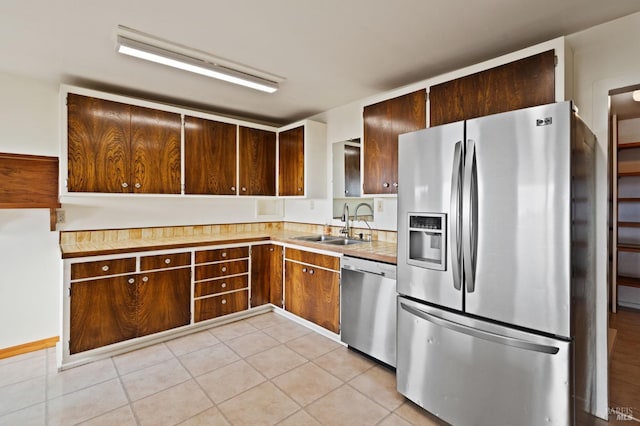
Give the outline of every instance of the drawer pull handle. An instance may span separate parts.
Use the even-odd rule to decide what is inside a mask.
[[[222,272],[226,272],[227,271],[227,267],[223,267],[221,268]]]
[[[224,258],[228,257],[227,256],[227,252],[222,252],[221,256]]]
[[[223,305],[227,303],[226,299],[222,299],[221,303],[223,304]]]
[[[147,281],[148,283],[149,278],[146,276],[145,275],[142,279],[142,281],[146,283]]]
[[[133,278],[129,278],[128,281],[129,284],[131,284],[135,283],[135,279]]]
[[[109,266],[107,265],[105,265],[101,267],[102,271],[107,272],[109,270]]]
[[[222,283],[221,286],[222,288],[226,288],[227,284],[226,283]]]
[[[169,258],[168,258],[164,260],[164,263],[168,265],[169,264],[171,263],[171,259]]]

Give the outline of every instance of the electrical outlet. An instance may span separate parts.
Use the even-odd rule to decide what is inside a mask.
[[[383,212],[384,208],[383,200],[378,199],[380,200],[376,200],[376,212],[380,212],[379,213]]]
[[[61,209],[57,209],[56,212],[56,223],[60,224],[64,224],[66,220],[66,216],[65,211]]]

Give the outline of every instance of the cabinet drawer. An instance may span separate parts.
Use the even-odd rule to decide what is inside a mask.
[[[140,270],[142,271],[158,269],[163,269],[182,266],[189,266],[191,262],[191,255],[188,251],[184,253],[168,254],[163,255],[145,256],[140,258]]]
[[[244,260],[227,262],[222,262],[214,264],[204,265],[197,265],[195,269],[195,280],[198,281],[205,279],[221,277],[231,275],[235,275],[249,272],[248,271],[248,260]]]
[[[136,258],[126,258],[124,259],[118,259],[98,261],[93,262],[77,263],[71,265],[71,278],[72,280],[88,278],[135,272],[136,268]]]
[[[201,251],[197,251],[195,255],[195,263],[202,263],[222,261],[231,259],[244,258],[249,257],[249,246],[245,247],[237,247],[220,249]]]
[[[196,322],[202,321],[224,315],[245,310],[248,309],[248,291],[244,290],[237,292],[201,299],[195,301],[195,311],[194,318]]]
[[[285,254],[285,258],[315,265],[321,267],[338,271],[340,268],[340,261],[338,257],[320,254],[291,248],[286,248]]]
[[[194,297],[200,297],[212,294],[236,290],[248,287],[248,275],[241,275],[243,276],[230,277],[204,282],[196,283],[195,286]]]

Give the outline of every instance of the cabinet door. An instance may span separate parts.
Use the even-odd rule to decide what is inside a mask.
[[[191,268],[178,269],[137,275],[138,289],[137,317],[138,331],[138,336],[142,336],[189,324],[190,320],[190,298],[191,294],[190,275]]]
[[[251,307],[271,303],[282,308],[282,247],[275,245],[270,244],[266,245],[257,245],[252,247],[251,254]]]
[[[430,126],[434,126],[512,110],[551,103],[555,102],[555,58],[554,51],[550,50],[539,54],[474,74],[430,87]]]
[[[308,265],[285,261],[285,306],[288,311],[325,328],[335,333],[339,333],[339,273],[318,268]]]
[[[179,114],[135,106],[131,106],[131,149],[133,160],[133,187],[132,192],[144,193],[180,194],[181,190],[181,118]]]
[[[398,169],[398,135],[404,133],[426,128],[426,93],[423,89],[415,92],[368,106],[364,107],[364,174],[363,189],[366,194],[380,194],[397,193]]]
[[[185,193],[194,194],[236,195],[236,125],[198,118],[185,116]]]
[[[68,93],[67,101],[68,123],[68,191],[75,192],[94,192],[113,193],[130,192],[131,183],[130,156],[130,106],[120,103]]]
[[[69,347],[72,354],[96,348],[136,337],[136,285],[134,277],[119,277],[98,279],[88,281],[71,283],[70,316],[70,336]]]
[[[279,187],[278,191],[280,196],[299,196],[304,195],[304,127],[300,126],[280,133],[278,137],[279,141]]]
[[[275,180],[276,170],[275,166],[276,158],[276,134],[273,132],[239,126],[240,180],[240,195],[276,195]]]
[[[355,146],[345,145],[344,148],[344,179],[345,183],[344,188],[344,197],[361,197],[360,154],[360,148]]]

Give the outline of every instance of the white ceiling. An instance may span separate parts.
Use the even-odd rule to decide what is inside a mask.
[[[482,0],[317,0],[112,0],[105,2],[85,0],[2,0],[0,13],[0,71],[142,97],[279,124],[289,123],[341,105],[560,36],[569,34],[640,10],[640,0]],[[118,24],[284,77],[280,90],[274,94],[267,94],[117,54],[115,50],[115,31]]]

